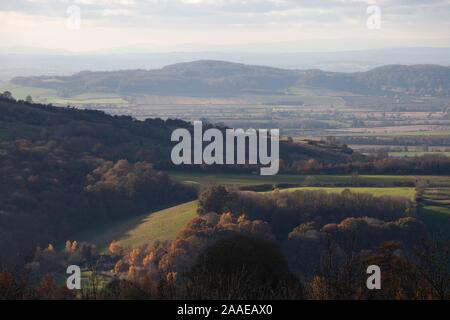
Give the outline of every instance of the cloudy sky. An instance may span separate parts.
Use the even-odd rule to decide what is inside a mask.
[[[115,48],[126,50],[136,50],[143,49],[153,51],[176,50],[199,51],[206,50],[285,51],[332,51],[395,47],[426,46],[450,47],[450,0],[310,0],[99,0],[0,0],[0,47],[34,47],[78,51],[94,51]],[[373,25],[374,11],[367,12],[368,6],[378,6],[381,11],[379,30]]]

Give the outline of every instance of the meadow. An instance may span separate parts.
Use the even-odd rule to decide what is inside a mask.
[[[35,102],[66,106],[67,105],[73,105],[82,107],[88,105],[94,104],[119,105],[123,105],[128,104],[128,101],[116,94],[97,92],[85,93],[70,97],[62,97],[57,94],[56,90],[34,87],[30,87],[12,84],[13,83],[7,83],[0,86],[0,92],[9,91],[12,93],[13,97],[19,100],[25,100],[27,96],[31,96]]]
[[[340,193],[345,190],[349,190],[355,193],[368,193],[374,196],[378,197],[385,196],[402,197],[407,198],[411,200],[415,200],[415,195],[416,193],[415,188],[409,187],[351,187],[347,188],[341,187],[300,187],[296,188],[288,188],[281,191],[297,191],[302,190],[319,191],[319,190],[327,192]]]
[[[157,240],[161,241],[174,239],[180,230],[191,220],[196,216],[197,205],[197,201],[192,201],[161,210],[123,220],[105,227],[93,228],[81,234],[72,236],[78,241],[86,242],[95,244],[100,252],[105,252],[112,241],[116,240],[121,247],[126,248],[152,243]]]
[[[397,157],[395,158],[404,157],[413,157],[427,155],[437,154],[445,156],[450,157],[450,152],[446,151],[431,151],[427,152],[415,151],[406,151],[402,152],[389,152],[389,157]]]
[[[351,186],[357,184],[360,186],[383,187],[403,186],[406,184],[413,187],[418,179],[432,180],[435,183],[444,183],[450,181],[450,177],[446,176],[424,176],[402,175],[359,175],[355,177],[351,175],[293,175],[287,174],[272,176],[263,176],[255,174],[210,174],[198,172],[177,172],[173,171],[169,173],[171,178],[177,181],[194,185],[200,186],[206,183],[214,183],[229,186],[235,186],[239,187],[260,185],[267,184],[275,185],[280,184],[289,184],[301,186],[306,183],[306,186],[321,186],[325,187],[330,186]],[[312,185],[312,181],[320,185]]]

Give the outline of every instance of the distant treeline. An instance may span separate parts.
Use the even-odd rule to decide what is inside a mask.
[[[443,134],[439,136],[410,136],[388,137],[368,137],[370,136],[362,137],[354,137],[350,136],[346,137],[339,137],[337,140],[342,143],[350,145],[364,145],[371,146],[369,145],[382,146],[399,146],[403,147],[408,146],[417,146],[421,147],[430,146],[450,146],[450,136],[446,134]]]
[[[297,161],[282,167],[282,172],[304,174],[351,174],[356,172],[366,174],[390,174],[433,175],[446,175],[450,174],[450,157],[437,154],[424,155],[414,157],[394,158],[387,158],[368,157],[363,161],[358,160],[344,163],[322,163],[313,159],[302,161]]]

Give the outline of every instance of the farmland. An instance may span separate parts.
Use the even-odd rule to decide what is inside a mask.
[[[413,156],[420,155],[432,148],[434,152],[448,156],[450,145],[450,112],[448,106],[450,102],[449,98],[396,96],[388,97],[359,95],[343,91],[318,88],[308,88],[295,85],[283,90],[275,90],[268,92],[243,92],[238,95],[224,96],[202,96],[143,94],[136,95],[107,92],[86,92],[62,96],[55,90],[7,83],[0,86],[0,91],[10,90],[15,98],[24,99],[28,94],[37,102],[50,103],[60,106],[70,105],[75,107],[101,110],[114,115],[129,115],[141,120],[148,118],[176,118],[189,121],[202,120],[212,123],[219,123],[236,128],[279,128],[283,137],[291,137],[295,140],[335,138],[339,143],[344,143],[365,153],[372,154],[384,149],[393,157]],[[367,139],[384,141],[371,144]],[[393,152],[403,152],[408,149],[407,154]]]
[[[385,187],[401,186],[403,185],[414,186],[416,181],[420,179],[432,180],[436,183],[445,183],[450,181],[450,177],[444,176],[420,176],[398,175],[360,175],[356,177],[349,175],[288,175],[265,176],[246,174],[218,174],[214,175],[203,173],[170,172],[170,175],[174,180],[199,186],[206,183],[214,183],[229,186],[235,186],[239,187],[260,185],[265,184],[271,185],[284,184],[289,184],[301,186],[320,186],[324,187],[343,186],[354,186],[358,183],[360,186]]]
[[[405,152],[389,152],[389,156],[392,157],[413,157],[427,155],[434,155],[438,154],[444,156],[450,157],[450,152],[448,151],[431,151],[427,152],[413,151],[407,151]]]
[[[300,187],[298,188],[289,188],[282,191],[300,191],[304,190],[317,191],[321,191],[337,193],[343,192],[345,190],[349,190],[355,193],[367,193],[371,194],[376,197],[387,196],[402,197],[407,198],[414,201],[415,195],[415,188],[391,187],[385,187],[387,188],[379,187],[352,187],[348,188],[330,187],[320,188],[322,187]]]
[[[90,93],[85,93],[69,97],[63,97],[58,95],[55,90],[42,88],[24,86],[8,83],[6,84],[0,85],[0,92],[10,91],[15,98],[24,100],[28,96],[32,97],[33,101],[41,103],[45,103],[63,106],[72,105],[79,106],[84,108],[90,105],[104,104],[105,105],[123,105],[129,103],[121,97],[115,94],[98,92]]]

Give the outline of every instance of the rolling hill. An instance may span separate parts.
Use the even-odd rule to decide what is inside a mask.
[[[120,246],[125,249],[146,244],[150,244],[157,240],[161,241],[174,239],[183,226],[196,216],[197,201],[191,201],[165,209],[134,217],[113,224],[91,229],[85,232],[73,236],[74,240],[95,244],[100,251],[105,251],[113,240],[117,241]]]
[[[221,61],[203,60],[191,62],[174,64],[156,70],[127,70],[100,72],[83,71],[69,76],[54,76],[20,77],[13,78],[11,82],[16,85],[54,90],[62,97],[69,97],[78,95],[88,92],[99,92],[122,95],[120,96],[140,95],[223,97],[234,96],[251,93],[255,94],[288,93],[289,88],[316,88],[372,95],[396,94],[401,93],[422,96],[437,96],[446,97],[450,96],[450,67],[434,65],[391,65],[376,68],[366,72],[346,73],[329,72],[318,70],[290,70],[261,66],[248,65]]]

